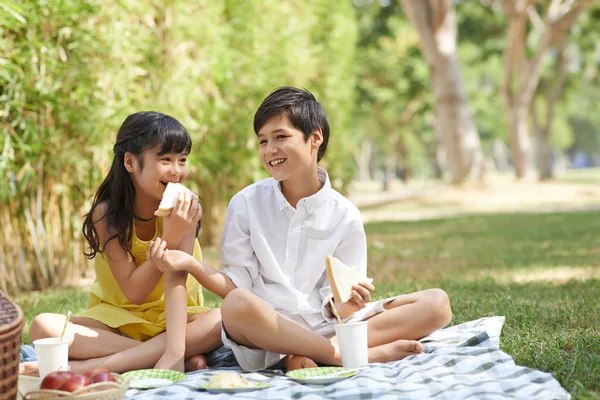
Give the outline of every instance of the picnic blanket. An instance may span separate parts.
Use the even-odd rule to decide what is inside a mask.
[[[436,331],[431,335],[421,340],[425,349],[425,353],[389,363],[374,363],[361,368],[360,373],[350,378],[326,385],[304,385],[287,378],[280,370],[266,370],[259,373],[243,373],[244,377],[250,381],[272,383],[272,387],[252,392],[236,393],[234,398],[247,399],[371,399],[523,399],[531,400],[570,399],[570,395],[551,374],[516,365],[511,357],[499,349],[500,335],[505,317],[487,317]],[[199,386],[207,383],[213,375],[224,370],[239,370],[231,353],[225,348],[209,356],[207,360],[211,369],[189,373],[187,379],[165,387],[144,391],[130,389],[125,396],[126,400],[171,399],[227,399],[232,397],[228,394],[211,394],[198,390]]]

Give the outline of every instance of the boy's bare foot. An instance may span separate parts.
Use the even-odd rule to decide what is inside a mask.
[[[299,355],[288,355],[283,359],[284,367],[286,371],[290,371],[298,369],[311,368],[317,367],[317,364],[311,359],[307,357]]]
[[[197,355],[189,358],[185,361],[185,371],[188,372],[194,371],[207,368],[207,364],[206,359],[203,355]]]
[[[27,362],[19,363],[19,367],[18,372],[19,375],[36,376],[39,376],[39,372],[38,363],[37,361],[30,361],[32,362]]]
[[[369,362],[387,362],[400,360],[408,356],[415,355],[423,353],[423,347],[420,342],[413,340],[398,340],[393,342],[375,347],[369,349]]]
[[[157,363],[154,368],[157,369],[168,369],[183,372],[185,371],[185,364],[183,356],[174,356],[166,352],[161,357]]]

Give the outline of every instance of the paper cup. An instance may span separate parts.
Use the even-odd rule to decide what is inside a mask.
[[[63,338],[62,343],[59,337],[50,338],[40,339],[33,342],[36,352],[38,363],[40,379],[42,379],[51,372],[56,371],[68,371],[68,349],[69,345],[68,338]]]
[[[368,351],[367,328],[367,321],[356,322],[334,325],[342,360],[342,364],[344,368],[358,368],[368,363]]]

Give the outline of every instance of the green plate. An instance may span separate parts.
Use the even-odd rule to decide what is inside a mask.
[[[169,385],[182,380],[188,377],[182,372],[164,369],[146,369],[142,370],[129,371],[121,375],[126,379],[130,379],[130,388],[141,389],[150,389]]]
[[[248,387],[238,388],[225,388],[209,387],[205,384],[206,385],[200,385],[198,388],[202,390],[206,390],[208,392],[213,394],[224,393],[235,393],[248,392],[267,388],[274,386],[269,383],[256,383],[250,382]]]
[[[359,373],[359,369],[348,369],[341,367],[318,367],[316,368],[310,368],[294,370],[286,373],[287,377],[298,382],[310,384],[328,384],[352,377]]]

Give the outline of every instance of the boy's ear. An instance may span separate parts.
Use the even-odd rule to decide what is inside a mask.
[[[312,133],[311,138],[311,144],[314,149],[318,149],[323,142],[323,134],[321,128],[318,128]]]
[[[124,165],[127,171],[131,173],[134,172],[136,166],[136,162],[135,158],[132,153],[128,152],[126,152],[124,156]]]

